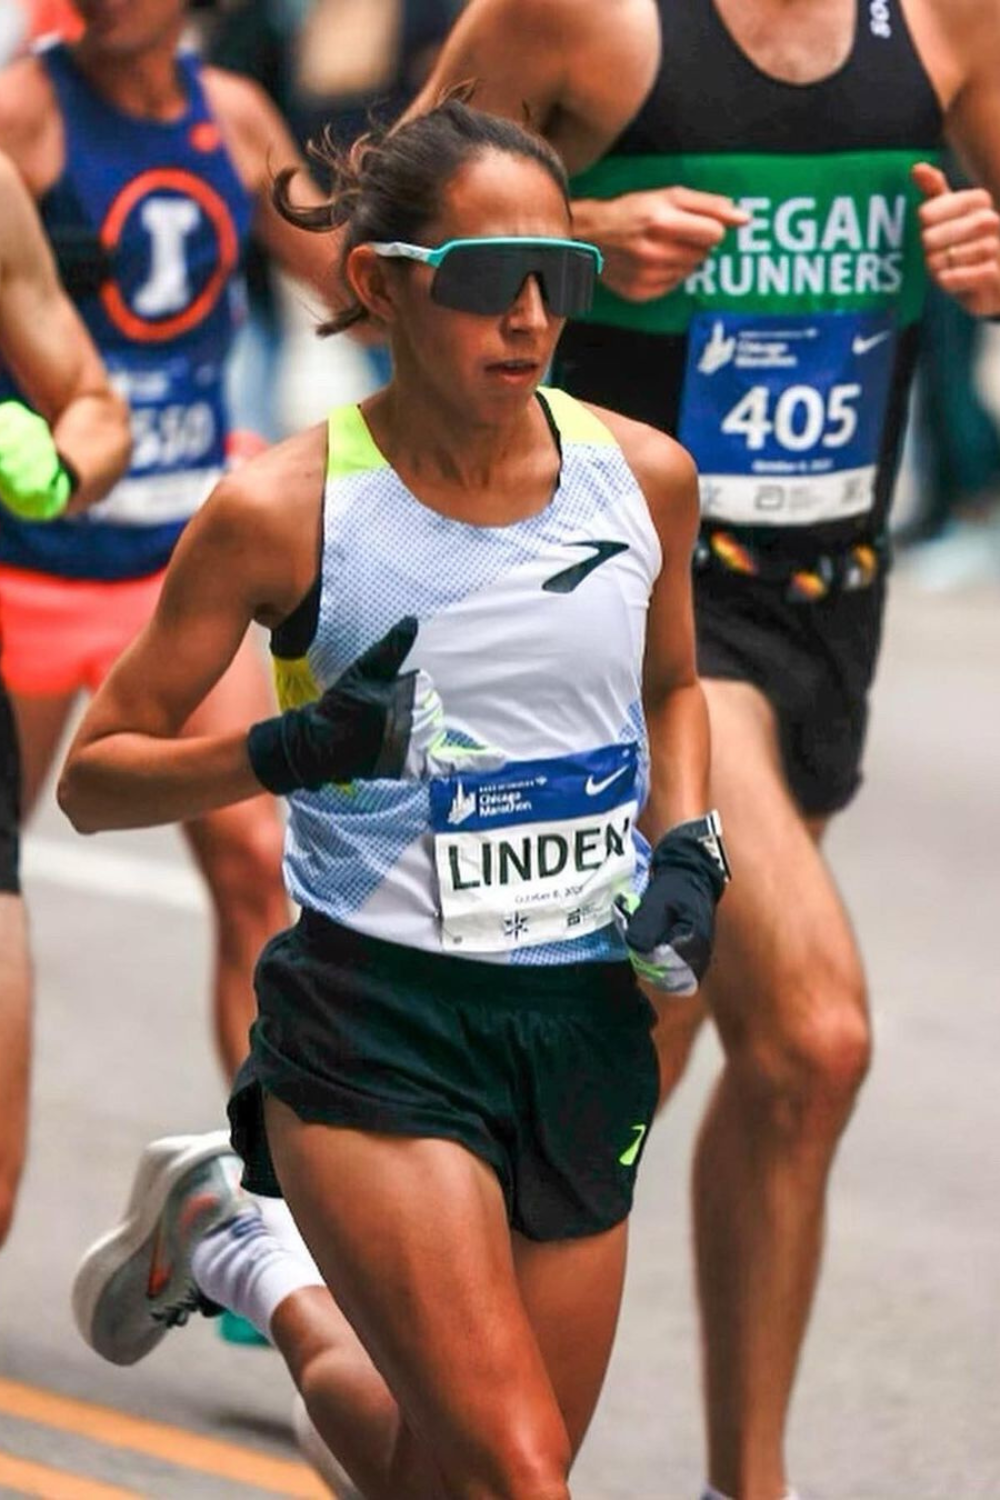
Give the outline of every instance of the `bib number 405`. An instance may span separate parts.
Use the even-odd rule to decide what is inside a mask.
[[[765,385],[754,386],[734,405],[721,422],[722,433],[743,437],[748,450],[758,452],[764,449],[771,436],[780,448],[795,453],[806,452],[819,447],[835,450],[847,446],[856,434],[859,420],[857,406],[862,394],[862,386],[856,383],[835,385],[825,394],[812,386],[802,384],[785,387],[772,404],[773,391]]]

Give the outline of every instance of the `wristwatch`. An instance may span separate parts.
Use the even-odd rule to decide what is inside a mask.
[[[717,810],[713,809],[701,817],[683,822],[670,829],[671,833],[681,832],[695,839],[718,867],[726,884],[732,879],[731,871],[723,839],[721,816]]]

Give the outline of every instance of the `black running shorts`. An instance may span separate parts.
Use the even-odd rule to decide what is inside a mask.
[[[859,789],[868,715],[868,696],[879,653],[884,602],[884,580],[878,579],[869,588],[831,594],[815,602],[790,602],[784,585],[710,569],[694,575],[699,671],[702,677],[742,680],[754,684],[768,699],[775,712],[787,781],[803,815],[827,816],[845,807]]]
[[[229,1105],[234,1147],[245,1161],[244,1185],[261,1194],[280,1194],[266,1139],[262,1103],[265,1091],[284,1101],[303,1121],[459,1142],[493,1167],[502,1186],[511,1227],[537,1241],[589,1236],[614,1226],[630,1213],[636,1171],[657,1101],[658,1067],[650,1033],[654,1015],[625,962],[532,967],[499,965],[429,953],[365,937],[307,910],[295,927],[278,935],[265,948],[255,973],[259,1015],[251,1032],[251,1054],[237,1078]]]
[[[16,730],[11,704],[0,678],[0,892],[19,893],[19,865],[20,767]]]

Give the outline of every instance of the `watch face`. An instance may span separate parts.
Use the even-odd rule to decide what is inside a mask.
[[[695,835],[722,872],[726,881],[731,880],[731,871],[722,837],[722,825],[720,816],[716,810],[712,810],[694,826]]]

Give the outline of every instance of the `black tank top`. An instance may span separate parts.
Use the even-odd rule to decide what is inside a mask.
[[[845,64],[816,84],[794,85],[768,77],[741,51],[711,0],[657,0],[663,41],[661,67],[643,107],[606,156],[572,182],[574,196],[600,198],[674,183],[729,194],[752,215],[748,227],[732,232],[684,287],[651,303],[630,303],[601,287],[589,318],[565,330],[557,362],[558,381],[575,394],[625,412],[680,437],[699,462],[704,522],[745,532],[755,543],[801,556],[879,536],[884,527],[898,455],[926,283],[916,211],[920,196],[909,177],[913,163],[935,157],[942,143],[942,109],[910,36],[899,0],[858,0],[855,39]]]

